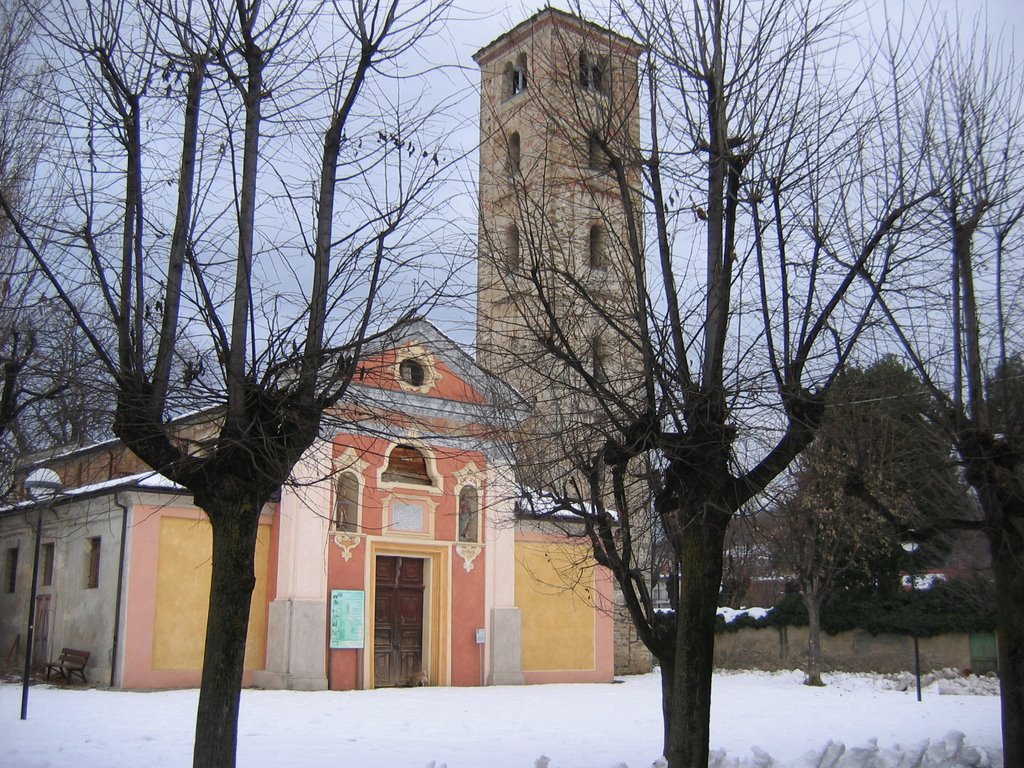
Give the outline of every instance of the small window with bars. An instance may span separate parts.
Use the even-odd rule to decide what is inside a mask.
[[[55,557],[55,544],[51,542],[42,545],[42,559],[41,566],[40,585],[45,587],[52,586],[53,582],[53,578]]]
[[[87,541],[85,585],[86,589],[94,589],[99,587],[100,575],[101,551],[101,537],[90,537]]]
[[[8,593],[14,593],[16,589],[19,551],[18,547],[7,548],[5,560],[4,581],[4,590]]]

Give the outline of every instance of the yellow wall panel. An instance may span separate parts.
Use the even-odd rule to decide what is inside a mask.
[[[595,619],[593,570],[587,563],[587,549],[581,546],[556,543],[517,543],[515,593],[522,620],[521,664],[524,671],[549,670],[589,670],[595,667]]]
[[[179,670],[202,669],[211,575],[212,530],[208,521],[165,517],[161,520],[153,642],[152,668],[156,669]],[[256,582],[252,597],[245,663],[245,669],[263,669],[265,662],[266,613],[266,597],[270,526],[261,524],[258,531],[255,568]]]

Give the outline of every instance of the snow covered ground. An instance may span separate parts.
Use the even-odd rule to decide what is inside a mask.
[[[297,692],[248,690],[243,692],[239,732],[239,768],[279,768],[297,766],[343,768],[649,768],[660,756],[661,730],[658,675],[625,678],[621,684],[464,688],[424,688],[354,692]],[[828,675],[826,688],[801,686],[802,673],[795,673],[721,672],[715,676],[712,721],[712,765],[721,768],[948,768],[952,766],[1001,766],[998,687],[991,681],[973,679],[931,682],[916,703],[912,676]],[[20,685],[0,684],[0,765],[4,768],[141,768],[190,766],[192,730],[197,694],[195,690],[137,693],[35,686],[30,691],[29,720],[20,722]],[[963,734],[963,741],[946,737],[952,730]]]

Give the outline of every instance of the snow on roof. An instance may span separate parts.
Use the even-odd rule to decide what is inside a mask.
[[[913,586],[911,583],[911,577],[906,574],[901,575],[901,584],[904,589],[911,590],[926,591],[932,589],[936,584],[948,581],[948,576],[940,572],[930,572],[926,573],[915,574],[913,578]]]
[[[773,609],[772,608],[754,607],[749,608],[743,607],[736,609],[728,607],[720,607],[717,611],[717,615],[723,617],[726,624],[730,624],[744,616],[748,616],[755,620],[761,620],[767,617]]]
[[[596,516],[601,513],[591,503],[581,500],[557,496],[547,491],[540,491],[523,486],[518,489],[516,501],[516,514],[525,517],[572,519],[578,520],[585,516]],[[605,509],[603,513],[610,515],[613,519],[617,519],[617,513],[611,509]]]
[[[127,487],[133,487],[151,490],[174,491],[185,491],[184,487],[172,481],[156,471],[151,470],[132,475],[109,480],[68,490],[65,496],[90,495],[110,490]]]
[[[68,489],[57,495],[54,501],[72,500],[95,496],[126,489],[134,489],[146,491],[178,493],[187,492],[185,488],[155,471],[150,470],[132,475]],[[13,511],[20,509],[33,507],[36,502],[32,500],[23,500],[0,509],[0,513]]]

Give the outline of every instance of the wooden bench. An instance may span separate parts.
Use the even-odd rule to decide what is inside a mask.
[[[58,672],[68,683],[72,683],[72,678],[76,675],[81,678],[83,683],[87,683],[84,673],[84,669],[90,657],[90,652],[67,647],[63,648],[57,661],[46,665],[46,679],[49,680],[52,672]]]

